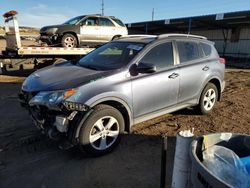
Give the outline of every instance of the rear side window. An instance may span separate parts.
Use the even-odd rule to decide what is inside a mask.
[[[114,24],[108,19],[104,18],[100,18],[100,25],[103,26],[114,26]]]
[[[157,46],[156,46],[152,49],[142,58],[141,62],[155,65],[157,70],[162,70],[170,66],[174,65],[173,54],[173,50],[171,41],[166,43],[161,44]]]
[[[177,41],[177,45],[179,54],[180,62],[181,63],[194,60],[200,58],[199,47],[197,43],[190,41]]]
[[[203,51],[205,55],[206,56],[210,56],[211,54],[211,50],[212,52],[211,46],[205,43],[200,43]]]
[[[123,27],[125,27],[125,26],[122,21],[116,18],[113,18],[113,22],[114,21],[119,25]]]

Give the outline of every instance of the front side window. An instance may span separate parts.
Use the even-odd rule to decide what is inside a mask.
[[[114,26],[114,25],[109,19],[105,18],[100,18],[100,26]]]
[[[143,48],[146,45],[142,43],[128,42],[110,42],[95,50],[81,59],[79,62],[79,65],[90,69],[99,70],[103,71],[108,70],[118,69],[123,67],[127,65]]]
[[[83,25],[92,26],[97,26],[98,24],[98,18],[92,17],[87,18],[84,22],[86,23]]]
[[[173,52],[172,43],[170,42],[166,42],[168,43],[159,44],[161,45],[156,46],[147,53],[141,60],[142,63],[146,63],[155,65],[157,71],[166,69],[167,68],[170,66],[174,65]]]
[[[199,48],[197,43],[189,41],[177,41],[177,45],[179,54],[180,62],[181,63],[194,60],[200,58]]]

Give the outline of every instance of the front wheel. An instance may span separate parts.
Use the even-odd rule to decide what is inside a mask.
[[[99,156],[107,153],[113,150],[120,140],[120,133],[122,133],[124,129],[124,120],[122,114],[116,109],[108,105],[98,105],[83,124],[81,128],[79,137],[80,143],[80,147],[89,154],[96,156]]]
[[[198,107],[199,112],[202,114],[209,114],[212,110],[213,109],[218,98],[218,92],[217,88],[214,84],[210,83],[208,83],[204,89],[201,95],[200,100]]]
[[[62,38],[61,43],[63,47],[69,48],[73,48],[77,47],[77,41],[76,37],[72,34],[65,34]]]

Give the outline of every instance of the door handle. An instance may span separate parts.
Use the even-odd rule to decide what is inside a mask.
[[[208,68],[210,67],[206,66],[201,69],[204,71],[206,71],[210,69]]]
[[[172,74],[168,76],[168,78],[173,79],[177,78],[179,75],[178,73],[172,73]]]

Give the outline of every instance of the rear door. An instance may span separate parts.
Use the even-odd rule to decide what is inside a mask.
[[[176,44],[178,50],[179,58],[180,83],[180,87],[178,99],[178,103],[187,102],[193,99],[195,104],[199,98],[200,90],[201,90],[206,79],[210,72],[209,61],[203,58],[203,53],[198,42],[194,41],[184,40],[178,40],[177,39]]]
[[[173,46],[171,41],[167,41],[156,45],[151,48],[139,61],[139,63],[152,64],[156,66],[156,72],[147,74],[140,74],[136,76],[132,77],[133,108],[135,118],[141,117],[145,115],[154,113],[167,107],[174,106],[177,102],[178,93],[179,85],[179,73],[175,66],[175,62]]]
[[[107,18],[100,18],[100,25],[101,33],[100,40],[104,41],[102,42],[107,42],[111,40],[112,40],[112,38],[116,35],[117,31],[116,32],[116,27],[112,21]]]

